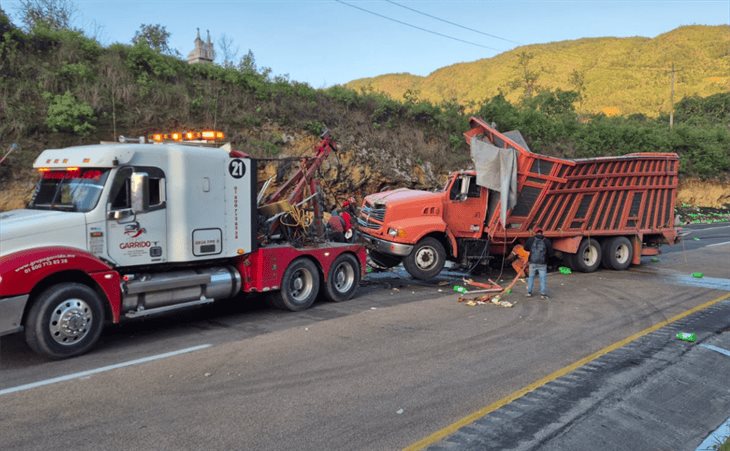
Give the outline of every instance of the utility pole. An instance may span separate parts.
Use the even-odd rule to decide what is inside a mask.
[[[681,69],[677,70],[674,63],[672,63],[670,73],[671,71],[671,82],[670,105],[670,114],[669,125],[670,131],[673,127],[674,117],[674,94],[675,88],[676,72],[683,70]]]

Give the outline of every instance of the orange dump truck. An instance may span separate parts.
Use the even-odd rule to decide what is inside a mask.
[[[676,243],[680,238],[674,224],[674,212],[678,179],[679,159],[677,153],[634,153],[622,156],[579,159],[561,159],[531,152],[519,133],[501,133],[481,119],[470,118],[471,129],[464,134],[471,147],[477,170],[452,172],[443,190],[434,192],[414,190],[404,188],[370,195],[365,198],[358,219],[359,229],[369,245],[371,259],[380,266],[392,267],[402,262],[408,272],[415,278],[427,280],[437,275],[448,259],[466,267],[486,262],[491,256],[509,254],[513,245],[524,242],[538,225],[552,241],[557,256],[574,269],[585,272],[595,271],[599,266],[619,270],[640,263],[641,256],[659,254],[659,245]]]

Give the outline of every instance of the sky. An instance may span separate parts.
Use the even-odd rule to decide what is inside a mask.
[[[443,66],[490,57],[521,45],[593,37],[656,36],[683,25],[726,25],[730,23],[730,0],[541,0],[300,0],[220,0],[216,1],[172,0],[72,0],[77,10],[73,24],[106,45],[115,42],[129,43],[141,24],[162,24],[171,33],[170,44],[185,57],[192,49],[197,27],[203,37],[208,29],[220,57],[220,40],[225,34],[238,50],[238,59],[251,49],[258,65],[272,68],[272,74],[283,75],[319,88],[381,74],[407,72],[418,75],[425,75]],[[0,5],[18,25],[18,0],[2,0]]]

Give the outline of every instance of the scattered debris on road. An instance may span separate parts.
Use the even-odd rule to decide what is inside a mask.
[[[696,334],[691,332],[679,332],[676,334],[676,338],[683,341],[690,342],[695,342],[696,340]]]
[[[529,254],[521,245],[516,245],[513,249],[512,253],[510,257],[515,259],[510,264],[516,272],[515,276],[505,288],[491,279],[487,279],[488,283],[477,282],[472,279],[462,279],[466,285],[477,287],[477,290],[471,290],[459,285],[454,286],[454,291],[460,294],[457,302],[464,302],[469,306],[473,306],[487,304],[493,304],[509,308],[514,307],[514,303],[501,299],[505,296],[511,294],[514,285],[520,280],[524,282],[525,269],[527,266]],[[465,295],[479,294],[479,296],[471,298]]]

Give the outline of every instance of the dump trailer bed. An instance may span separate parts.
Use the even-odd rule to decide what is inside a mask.
[[[562,159],[533,153],[523,145],[499,132],[481,119],[471,118],[471,131],[465,133],[468,143],[473,136],[486,141],[497,147],[514,149],[517,154],[517,203],[509,212],[504,226],[500,220],[498,195],[490,194],[490,207],[485,223],[485,230],[493,244],[512,243],[518,239],[528,237],[536,226],[543,227],[546,236],[553,238],[556,249],[575,254],[583,237],[624,236],[635,240],[634,250],[640,251],[643,246],[676,243],[679,234],[674,226],[674,211],[678,181],[679,159],[677,153],[635,153],[621,156],[578,159]],[[651,254],[652,250],[644,250],[643,255]],[[641,257],[638,251],[634,261]]]

